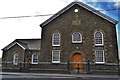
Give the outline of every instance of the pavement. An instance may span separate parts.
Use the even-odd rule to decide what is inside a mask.
[[[120,75],[103,75],[89,74],[60,74],[46,73],[23,73],[19,72],[21,73],[17,72],[0,72],[1,75],[6,75],[19,76],[37,76],[35,77],[39,76],[50,77],[80,77],[84,78],[85,77],[98,78],[116,78],[120,79]]]

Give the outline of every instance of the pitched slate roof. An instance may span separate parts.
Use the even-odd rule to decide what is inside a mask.
[[[114,24],[117,24],[119,22],[106,15],[100,12],[85,4],[81,2],[77,1],[76,1],[74,2],[73,2],[58,12],[51,17],[41,24],[39,25],[42,27],[43,27],[49,23],[53,20],[60,16],[62,14],[75,5],[78,5],[86,9],[94,14],[95,14],[110,22]]]
[[[17,39],[15,40],[1,50],[4,50],[5,51],[9,49],[15,45],[17,44],[18,45],[24,49],[35,50],[40,50],[41,46],[41,40],[39,39]]]

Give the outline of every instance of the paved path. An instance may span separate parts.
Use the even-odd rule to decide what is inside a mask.
[[[29,78],[31,79],[25,78],[8,78],[6,79],[1,79],[4,80],[118,80],[120,79],[115,79],[107,78],[109,79],[99,78],[87,78],[81,79],[83,78],[80,79],[76,78],[72,79],[70,78],[66,79],[62,78]]]

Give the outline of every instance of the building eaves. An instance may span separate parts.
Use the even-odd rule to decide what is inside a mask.
[[[23,49],[25,50],[26,49],[25,46],[22,45],[27,45],[22,43],[17,42],[17,40],[15,40],[2,49],[4,51],[8,50],[12,47],[17,44],[19,46]]]
[[[10,48],[17,44],[19,46],[25,50],[27,49],[32,50],[40,50],[41,46],[41,40],[39,39],[17,39],[15,40],[3,48],[2,50],[5,51],[9,50]]]

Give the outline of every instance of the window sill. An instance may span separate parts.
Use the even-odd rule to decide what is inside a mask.
[[[59,64],[61,62],[59,61],[52,61],[53,64]]]
[[[30,64],[39,64],[37,63],[33,63],[33,62]]]
[[[104,46],[104,44],[95,44],[95,46]]]
[[[19,64],[17,63],[13,63],[13,65],[17,66]]]
[[[74,43],[81,43],[83,42],[76,41],[71,42]]]
[[[61,45],[51,45],[54,46],[58,46],[59,47]]]
[[[95,64],[105,64],[105,62],[95,62]]]

